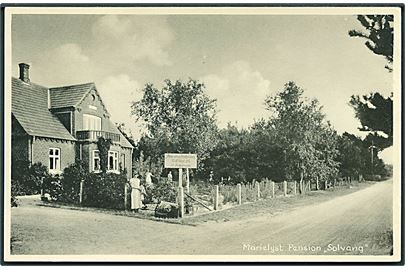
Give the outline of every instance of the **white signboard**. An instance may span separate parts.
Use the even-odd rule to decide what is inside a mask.
[[[197,168],[197,155],[195,154],[186,154],[172,153],[169,153],[165,154],[165,160],[164,164],[165,168],[189,168],[193,169]]]

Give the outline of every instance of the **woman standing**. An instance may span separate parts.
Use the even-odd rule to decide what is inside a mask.
[[[141,196],[142,191],[141,191],[139,175],[135,173],[135,177],[130,179],[131,193],[131,210],[135,212],[138,212],[141,207],[142,207]]]

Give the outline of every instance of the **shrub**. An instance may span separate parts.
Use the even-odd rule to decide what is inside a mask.
[[[116,209],[123,209],[124,207],[125,185],[127,182],[126,176],[122,173],[121,174],[109,173],[90,173],[85,177],[83,191],[83,204],[87,206]]]
[[[44,193],[48,193],[52,201],[59,201],[63,195],[63,189],[61,181],[62,178],[58,175],[49,175],[45,177],[43,181],[43,185]],[[40,198],[43,199],[43,200],[48,198]]]
[[[85,180],[88,177],[89,173],[86,168],[86,163],[79,161],[75,163],[64,169],[64,171],[60,180],[62,195],[58,198],[62,201],[70,203],[79,203],[80,184],[81,180]]]
[[[164,201],[169,202],[175,202],[176,200],[176,189],[174,186],[172,181],[170,181],[166,178],[160,178],[158,182],[154,185],[152,192],[152,198],[158,202]]]
[[[48,172],[47,167],[41,164],[42,163],[37,163],[30,165],[30,162],[26,160],[16,160],[12,162],[11,180],[12,188],[12,196],[37,194],[41,191],[42,182],[45,177],[49,176]]]

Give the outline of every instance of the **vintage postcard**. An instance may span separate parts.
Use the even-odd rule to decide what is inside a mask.
[[[25,262],[369,262],[402,263],[401,174],[402,5],[371,6],[233,6],[30,6],[4,6],[4,202],[3,263]]]

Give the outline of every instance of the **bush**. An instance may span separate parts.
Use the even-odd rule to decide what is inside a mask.
[[[365,175],[364,178],[368,181],[380,181],[382,180],[382,176],[380,175]]]
[[[44,193],[48,193],[52,201],[59,201],[63,195],[63,190],[61,180],[62,178],[58,175],[49,175],[43,179],[43,185]],[[43,200],[48,198],[41,198]]]
[[[11,185],[12,196],[27,195],[39,194],[42,186],[42,182],[45,177],[49,176],[48,172],[47,167],[41,164],[42,163],[37,163],[30,165],[30,162],[26,160],[16,160],[12,162],[11,181]]]
[[[85,180],[88,177],[89,173],[86,168],[87,167],[85,163],[81,161],[75,163],[64,169],[60,183],[62,187],[61,191],[62,193],[60,197],[59,197],[61,201],[71,203],[79,203],[80,184],[81,180]]]
[[[176,189],[174,186],[172,181],[170,181],[166,178],[160,178],[158,182],[154,185],[152,192],[152,198],[158,202],[164,201],[169,202],[175,202],[176,200]]]
[[[90,173],[85,177],[83,191],[83,204],[87,206],[115,209],[124,209],[125,185],[127,182],[126,176],[122,173],[121,174],[109,173]]]

